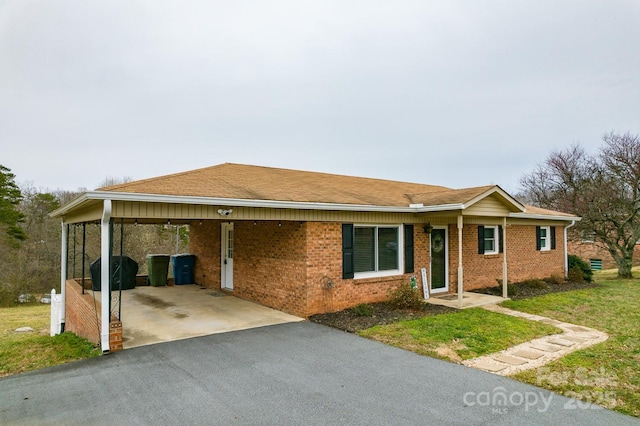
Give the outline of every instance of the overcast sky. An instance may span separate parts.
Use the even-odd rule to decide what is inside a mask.
[[[13,171],[17,182],[48,190],[94,189],[108,177],[140,179],[229,162],[281,167],[442,185],[454,188],[498,184],[511,193],[517,191],[519,178],[545,159],[549,152],[580,142],[588,151],[597,151],[604,133],[612,131],[640,133],[640,0],[426,1],[347,1],[98,1],[0,0],[0,163]]]

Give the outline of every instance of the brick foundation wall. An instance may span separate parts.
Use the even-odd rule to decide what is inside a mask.
[[[508,225],[507,230],[506,242],[508,279],[511,283],[533,278],[543,278],[555,275],[564,277],[565,255],[562,241],[563,231],[561,227],[556,228],[557,241],[556,250],[542,251],[536,250],[536,226]],[[497,279],[502,279],[503,253],[492,255],[478,254],[478,227],[474,225],[466,225],[463,229],[463,261],[464,287],[465,291],[498,285]],[[455,292],[457,288],[458,272],[458,227],[452,224],[449,228],[449,236],[450,250],[449,263],[450,291]]]
[[[73,333],[90,341],[96,345],[100,345],[100,314],[101,304],[97,300],[94,308],[94,300],[91,294],[87,291],[83,296],[81,285],[75,280],[67,280],[65,290],[65,330]]]
[[[568,252],[578,256],[589,263],[591,259],[598,259],[602,260],[602,265],[603,269],[617,269],[617,265],[614,259],[606,249],[593,242],[582,241],[578,242],[568,241]],[[637,244],[634,250],[633,265],[640,265],[640,254],[637,253],[640,251],[640,244]]]
[[[66,280],[65,292],[66,290],[65,311],[65,331],[71,332],[92,342],[94,345],[99,346],[101,338],[100,332],[101,322],[101,303],[96,300],[94,305],[94,298],[90,291],[86,291],[82,294],[81,280]],[[110,352],[116,352],[123,349],[122,342],[122,323],[112,316],[110,323],[109,337],[110,345]]]

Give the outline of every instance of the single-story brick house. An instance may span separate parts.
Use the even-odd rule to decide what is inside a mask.
[[[63,237],[62,286],[65,293],[68,224],[98,222],[102,223],[103,259],[109,256],[109,224],[112,219],[126,223],[166,223],[190,225],[190,252],[196,256],[195,279],[200,286],[231,291],[236,296],[303,317],[387,299],[390,290],[414,277],[425,294],[456,293],[504,282],[566,274],[566,230],[579,218],[572,215],[523,205],[496,185],[457,189],[421,184],[284,169],[225,163],[211,167],[116,185],[88,192],[53,213],[62,219]],[[102,348],[109,349],[109,310],[102,306]],[[108,282],[110,262],[102,262],[102,283]],[[75,296],[66,298],[66,312],[72,311]],[[103,291],[103,305],[108,305],[108,291]]]

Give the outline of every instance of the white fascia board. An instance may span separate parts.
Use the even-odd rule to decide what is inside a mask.
[[[206,205],[285,209],[316,210],[359,211],[415,213],[458,210],[465,209],[463,204],[452,204],[432,206],[410,206],[404,207],[327,203],[245,199],[193,196],[179,196],[103,191],[90,191],[80,196],[65,206],[51,213],[52,217],[62,216],[75,207],[89,200],[105,200],[139,202]]]
[[[90,199],[87,192],[77,197],[67,204],[55,210],[48,215],[53,218],[58,217],[63,215],[77,206]]]
[[[416,212],[416,208],[405,207],[344,204],[267,200],[223,198],[213,197],[191,196],[179,196],[116,192],[95,191],[86,193],[86,199],[123,201],[161,203],[208,205],[265,208],[296,209],[323,210],[362,211],[401,212]],[[75,200],[68,206],[76,205],[83,201],[75,202]],[[57,211],[53,213],[61,214]]]
[[[537,220],[546,220],[565,221],[569,222],[574,221],[580,221],[582,217],[572,216],[548,215],[540,214],[518,213],[510,213],[508,217],[512,218],[532,219]]]

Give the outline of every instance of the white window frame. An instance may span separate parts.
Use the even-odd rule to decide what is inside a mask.
[[[499,254],[499,243],[500,239],[499,234],[499,226],[497,225],[485,225],[483,230],[489,229],[493,229],[494,231],[494,235],[493,239],[494,243],[494,249],[490,251],[485,249],[484,252],[485,255],[492,255]],[[485,241],[487,240],[483,234],[483,240]]]
[[[551,249],[551,235],[550,226],[540,226],[540,251],[550,251]],[[547,234],[543,237],[542,235],[543,231]]]
[[[398,269],[381,271],[354,272],[354,279],[363,279],[370,278],[394,276],[403,274],[404,256],[404,230],[402,224],[354,224],[354,233],[356,228],[376,228],[376,232],[374,233],[376,254],[375,257],[375,267],[378,268],[378,254],[377,250],[378,242],[378,235],[377,228],[392,228],[396,229],[398,237]],[[354,253],[355,251],[355,238],[354,240]]]

